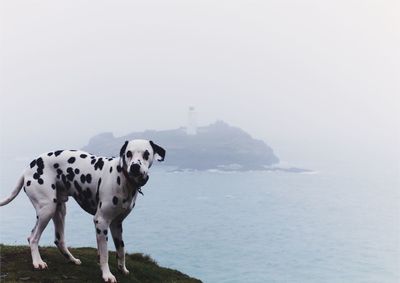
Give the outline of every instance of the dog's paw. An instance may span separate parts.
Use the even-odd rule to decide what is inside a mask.
[[[69,260],[71,261],[69,262],[71,262],[76,265],[81,265],[81,261],[79,259],[73,258]]]
[[[43,270],[48,268],[47,264],[45,263],[47,262],[42,261],[38,261],[40,262],[34,262],[33,265],[34,269],[37,270]]]
[[[128,275],[129,273],[129,271],[125,266],[123,267],[120,265],[118,265],[118,270],[125,275]]]
[[[111,283],[117,283],[116,277],[111,273],[106,273],[108,274],[103,274],[103,277],[102,275],[104,282]]]

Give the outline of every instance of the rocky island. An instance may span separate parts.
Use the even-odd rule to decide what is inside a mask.
[[[151,140],[163,146],[167,152],[167,157],[163,165],[176,171],[197,170],[242,171],[257,170],[280,171],[300,173],[309,171],[303,169],[294,167],[282,168],[278,166],[279,160],[272,148],[263,141],[252,138],[249,134],[237,127],[232,126],[222,121],[218,121],[207,126],[199,127],[189,130],[185,127],[169,130],[155,131],[157,130],[148,130],[141,132],[134,132],[124,136],[116,137],[111,133],[102,133],[91,138],[88,144],[82,149],[96,155],[112,156],[118,153],[125,140],[140,139],[146,139]]]
[[[242,171],[251,170],[264,170],[279,162],[278,158],[274,153],[271,147],[264,142],[260,140],[253,139],[248,133],[239,128],[231,126],[222,121],[218,121],[210,125],[196,128],[195,132],[188,133],[187,129],[183,127],[176,129],[159,131],[153,130],[149,130],[142,132],[136,132],[120,137],[116,137],[111,133],[104,133],[94,136],[83,149],[94,154],[109,156],[115,155],[119,151],[125,140],[140,139],[147,139],[152,140],[161,145],[167,150],[167,158],[163,164],[176,170],[238,170]]]

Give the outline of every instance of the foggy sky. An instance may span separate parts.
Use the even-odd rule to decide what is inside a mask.
[[[192,105],[196,107],[199,125],[204,125],[219,119],[240,127],[271,145],[282,159],[297,162],[310,156],[317,157],[327,152],[358,151],[362,155],[376,149],[398,155],[398,131],[400,82],[400,22],[398,18],[399,1],[358,1],[350,0],[328,1],[315,0],[303,1],[57,1],[28,1],[2,0],[1,5],[1,156],[30,154],[57,148],[77,148],[85,145],[90,137],[100,132],[111,131],[117,136],[144,129],[169,129],[186,125],[187,108]]]

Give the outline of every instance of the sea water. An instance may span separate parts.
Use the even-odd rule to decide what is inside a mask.
[[[400,282],[400,239],[399,180],[393,168],[366,171],[349,168],[329,169],[311,174],[303,174],[276,172],[189,172],[171,173],[160,170],[154,170],[147,185],[143,188],[144,196],[139,195],[135,208],[124,222],[124,240],[127,253],[139,252],[148,254],[163,266],[176,269],[207,282],[247,282],[251,283],[278,282]],[[23,190],[15,201],[0,209],[0,242],[7,244],[27,244],[26,239],[35,222],[35,211]],[[86,246],[96,247],[95,232],[92,216],[81,210],[72,198],[67,203],[66,234],[67,245],[75,247]],[[13,189],[19,174],[28,162],[2,162],[0,196],[4,197]],[[40,245],[54,245],[54,229],[51,221],[41,239]],[[114,249],[111,240],[108,248]]]

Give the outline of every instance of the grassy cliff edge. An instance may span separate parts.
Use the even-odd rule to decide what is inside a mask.
[[[70,248],[70,250],[75,257],[79,258],[83,263],[79,266],[67,263],[65,259],[55,247],[42,247],[40,250],[43,260],[47,262],[49,269],[42,271],[36,271],[32,268],[30,250],[28,246],[11,246],[0,244],[0,282],[44,282],[102,282],[101,273],[97,261],[97,250],[93,248]],[[192,278],[176,270],[171,269],[158,266],[156,262],[148,256],[141,254],[126,254],[126,265],[131,274],[126,276],[118,272],[116,268],[117,265],[115,252],[109,252],[109,262],[111,271],[117,278],[118,282],[179,282],[198,283],[202,281]]]

